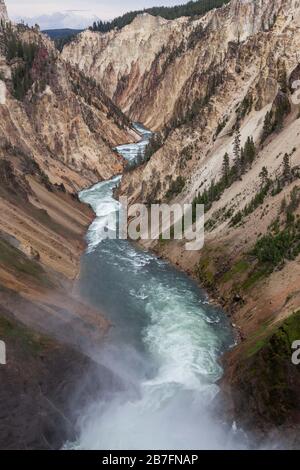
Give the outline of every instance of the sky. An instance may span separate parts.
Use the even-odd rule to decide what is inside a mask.
[[[35,20],[39,20],[40,26],[44,29],[50,27],[85,27],[91,24],[91,20],[98,18],[106,20],[111,19],[130,10],[138,10],[154,6],[170,6],[185,3],[189,0],[62,0],[5,0],[8,10],[9,15],[12,20],[18,20],[23,19],[30,23],[34,23]],[[32,21],[28,21],[31,17]]]

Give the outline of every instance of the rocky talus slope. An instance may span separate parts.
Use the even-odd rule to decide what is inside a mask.
[[[147,163],[124,176],[120,191],[134,201],[150,203],[158,201],[203,203],[206,207],[206,239],[204,249],[198,252],[186,252],[184,241],[145,243],[197,278],[227,310],[238,332],[239,344],[226,358],[226,374],[222,385],[231,408],[231,416],[249,432],[254,431],[259,442],[273,438],[287,446],[298,446],[299,416],[300,407],[296,392],[299,381],[299,368],[291,364],[292,330],[296,332],[299,322],[300,292],[299,288],[300,272],[300,134],[299,130],[300,102],[296,88],[300,75],[300,2],[296,0],[245,1],[232,0],[229,4],[198,19],[168,21],[143,15],[121,30],[105,34],[85,32],[63,50],[63,57],[68,63],[78,64],[80,69],[100,81],[111,98],[132,117],[161,132],[163,143]],[[122,48],[122,61],[116,53]]]
[[[98,367],[81,352],[87,342],[100,341],[110,325],[101,314],[80,300],[73,285],[79,271],[80,256],[84,248],[84,235],[93,218],[92,210],[78,202],[77,191],[102,179],[110,178],[123,170],[123,159],[111,149],[117,144],[131,141],[136,138],[128,120],[94,81],[85,77],[76,69],[62,61],[52,43],[36,29],[11,25],[7,19],[2,1],[0,13],[2,19],[0,31],[0,318],[0,340],[6,342],[8,364],[0,366],[1,397],[0,416],[0,448],[59,448],[68,438],[74,438],[76,417],[72,411],[84,404],[81,400],[100,388],[102,384],[91,384],[87,377],[89,369]],[[79,393],[74,397],[77,381]],[[107,373],[101,369],[99,376]]]

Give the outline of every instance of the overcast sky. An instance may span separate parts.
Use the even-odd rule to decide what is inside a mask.
[[[62,12],[64,13],[69,10],[76,11],[77,14],[91,17],[95,15],[104,19],[110,19],[130,10],[134,10],[161,5],[169,6],[178,4],[187,3],[188,0],[62,0],[5,0],[8,8],[9,14],[12,19],[23,17],[36,17],[42,15],[48,15],[57,12]]]

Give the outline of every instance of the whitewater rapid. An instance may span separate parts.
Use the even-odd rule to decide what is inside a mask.
[[[87,232],[88,248],[83,258],[80,283],[82,296],[104,311],[114,326],[104,344],[99,346],[98,360],[118,378],[100,391],[98,399],[83,410],[79,421],[80,435],[73,448],[106,450],[151,449],[220,449],[233,447],[233,435],[230,424],[223,423],[216,415],[215,409],[218,404],[218,380],[223,375],[219,360],[223,352],[233,344],[232,332],[224,314],[220,309],[210,304],[206,295],[192,280],[155,256],[136,247],[126,240],[108,240],[103,238],[103,229],[110,213],[123,210],[113,196],[113,191],[120,181],[120,176],[110,181],[100,183],[80,194],[80,199],[91,205],[97,216]],[[144,148],[151,133],[140,126],[139,131],[143,133],[142,143],[122,146],[117,149],[127,158],[134,159],[140,147]]]

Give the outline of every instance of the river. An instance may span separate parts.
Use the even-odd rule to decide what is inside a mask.
[[[168,263],[124,240],[103,239],[101,227],[106,224],[107,213],[120,211],[119,203],[113,198],[113,189],[119,184],[121,177],[117,177],[110,181],[100,183],[89,189],[81,192],[80,199],[91,205],[97,216],[87,232],[88,248],[82,260],[80,283],[81,294],[106,314],[113,326],[103,345],[99,347],[99,356],[101,363],[119,378],[118,386],[112,383],[99,397],[84,410],[79,421],[81,432],[75,448],[105,450],[132,449],[220,449],[233,447],[231,426],[221,422],[214,412],[218,399],[218,387],[216,383],[222,374],[219,358],[233,343],[232,331],[224,313],[209,302],[207,295],[189,277],[175,269]],[[141,142],[118,147],[118,151],[127,159],[132,161],[146,146],[151,133],[141,126],[136,126],[142,136]]]

